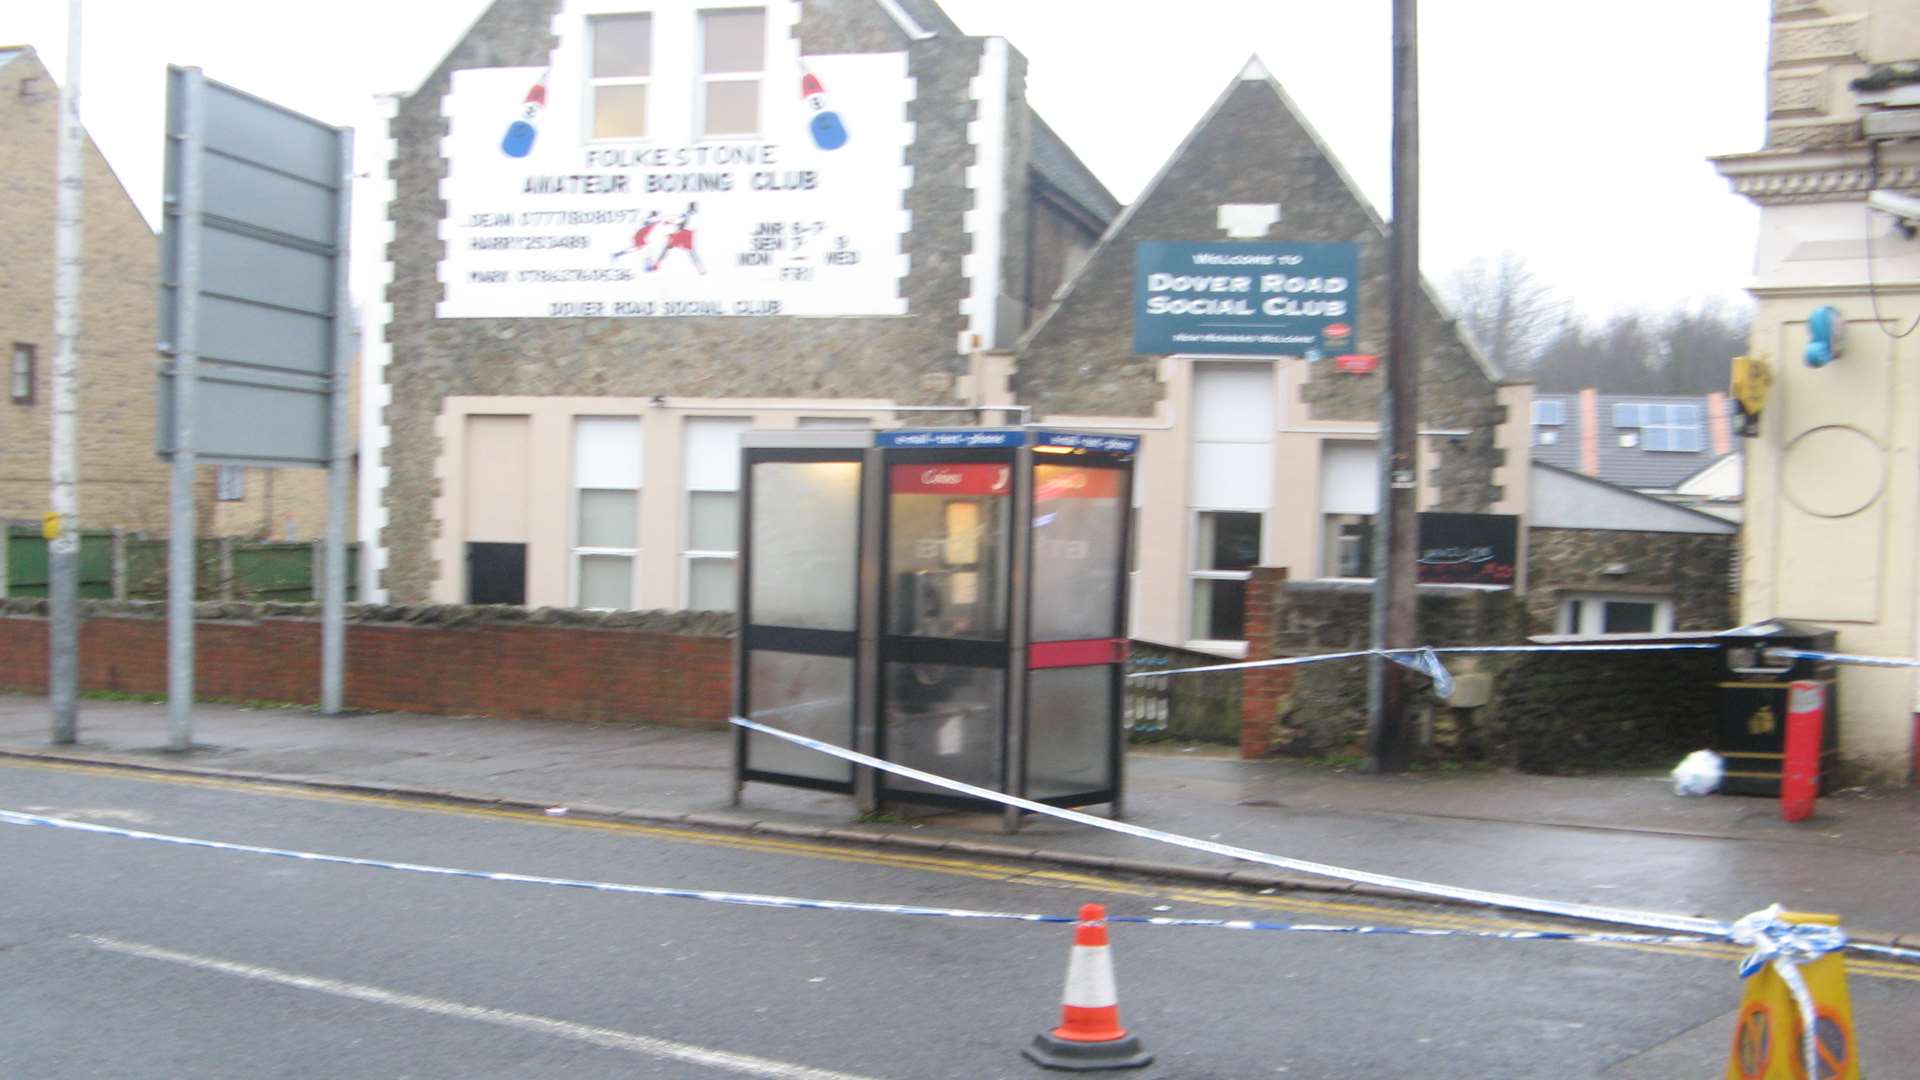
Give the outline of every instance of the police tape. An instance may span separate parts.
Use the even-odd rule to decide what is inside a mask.
[[[1774,647],[1763,649],[1763,656],[1769,660],[1809,660],[1830,662],[1847,665],[1890,668],[1920,668],[1920,659],[1853,654]]]
[[[1587,921],[1639,926],[1682,933],[1724,937],[1731,933],[1731,923],[1701,918],[1544,899],[1423,881],[1288,857],[1167,832],[1037,802],[933,774],[736,716],[729,721],[736,726],[771,736],[838,758],[978,799],[1113,832],[1244,861],[1339,880],[1368,884],[1406,892]]]
[[[1113,832],[1246,861],[1335,879],[1379,886],[1404,892],[1579,920],[1670,930],[1701,940],[1731,940],[1736,924],[1703,918],[1546,899],[1435,883],[1287,857],[1152,829],[1016,797],[891,762],[736,716],[729,719],[733,725],[779,738],[844,760],[980,799]],[[1920,950],[1846,940],[1845,948],[1906,961],[1920,961]]]
[[[1078,916],[889,904],[642,885],[470,869],[328,854],[175,835],[0,809],[0,823],[42,827],[188,847],[401,872],[758,907],[1067,925],[1078,921]],[[1288,922],[1265,920],[1116,915],[1109,922],[1152,926],[1247,931],[1443,938],[1454,937],[1522,941],[1553,941],[1606,944],[1719,944],[1726,938],[1695,935],[1594,933],[1566,930],[1510,930],[1412,927]]]
[[[1236,662],[1166,670],[1128,672],[1127,679],[1158,678],[1198,674],[1294,666],[1378,656],[1433,677],[1438,685],[1446,671],[1438,655],[1482,654],[1601,653],[1704,650],[1720,648],[1715,643],[1632,643],[1425,647],[1401,649],[1370,649]]]

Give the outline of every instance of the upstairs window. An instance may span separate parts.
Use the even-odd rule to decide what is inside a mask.
[[[588,21],[591,54],[589,77],[593,139],[643,138],[648,134],[647,108],[651,63],[652,19],[648,14],[623,14],[590,17]]]
[[[701,62],[698,95],[700,116],[698,128],[703,136],[752,135],[759,131],[761,86],[765,67],[765,9],[743,8],[704,11],[700,13]]]
[[[1532,425],[1537,426],[1561,426],[1564,422],[1564,403],[1557,401],[1537,400],[1532,403]]]

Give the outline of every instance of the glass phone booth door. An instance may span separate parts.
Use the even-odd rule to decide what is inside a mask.
[[[1122,736],[1115,718],[1127,656],[1124,558],[1130,503],[1129,474],[1125,468],[1087,456],[1059,457],[1037,450],[1033,458],[1029,634],[1023,794],[1032,800],[1073,805],[1117,801]]]
[[[904,765],[996,790],[1007,790],[1006,731],[1011,587],[1011,518],[1020,483],[1011,451],[895,452],[887,466],[880,680],[879,756]],[[879,780],[880,799],[971,805],[967,801],[920,782],[882,775]]]
[[[846,747],[854,747],[858,632],[862,451],[855,449],[749,449],[744,452],[744,494],[750,511],[743,541],[745,577],[741,583],[740,712],[756,721]],[[851,764],[770,736],[742,731],[738,735],[738,778],[851,793],[855,788]]]

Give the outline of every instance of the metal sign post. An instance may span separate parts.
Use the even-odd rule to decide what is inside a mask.
[[[323,560],[321,705],[329,714],[341,709],[344,666],[345,520],[350,445],[346,387],[353,340],[348,274],[352,134],[210,80],[197,69],[170,68],[168,90],[167,220],[162,245],[161,351],[173,358],[160,369],[159,453],[173,461],[169,558],[169,745],[179,751],[191,747],[195,530],[194,470],[200,464],[328,468],[328,521]]]

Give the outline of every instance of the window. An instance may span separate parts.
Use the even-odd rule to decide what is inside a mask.
[[[1337,578],[1373,578],[1374,515],[1343,514],[1327,514],[1325,520],[1323,544],[1325,576]]]
[[[1537,400],[1532,403],[1532,424],[1536,426],[1559,426],[1565,423],[1564,405],[1561,401]]]
[[[1558,633],[1589,636],[1642,633],[1670,633],[1673,629],[1672,601],[1666,597],[1634,595],[1574,594],[1563,599],[1557,621]]]
[[[687,497],[683,555],[683,589],[686,609],[704,611],[733,611],[736,607],[736,568],[739,527],[739,437],[752,426],[748,419],[725,417],[689,417],[684,424],[684,448]]]
[[[1557,444],[1559,432],[1551,428],[1544,428],[1535,430],[1535,445],[1548,446]]]
[[[1697,452],[1702,449],[1701,418],[1699,406],[1691,404],[1637,403],[1620,403],[1613,406],[1613,421],[1616,428],[1640,430],[1638,444],[1650,451]],[[1636,445],[1624,434],[1619,443],[1624,447]]]
[[[1380,475],[1377,445],[1371,442],[1329,441],[1322,445],[1320,502],[1323,521],[1321,559],[1321,575],[1336,578],[1368,578],[1373,576],[1373,532],[1378,508]]]
[[[218,468],[216,479],[216,500],[221,501],[243,501],[246,497],[246,474],[243,466],[223,465]]]
[[[1193,363],[1192,407],[1195,436],[1187,496],[1191,517],[1189,640],[1212,642],[1241,642],[1247,578],[1259,558],[1263,514],[1273,506],[1273,437],[1277,426],[1275,377],[1272,365],[1212,362]]]
[[[1243,641],[1247,582],[1260,557],[1263,514],[1246,512],[1202,511],[1195,514],[1194,546],[1195,560],[1191,573],[1192,593],[1191,634],[1197,639],[1213,641]]]
[[[28,405],[34,404],[37,374],[37,350],[33,344],[13,343],[10,376],[10,397],[13,404]]]
[[[635,607],[634,571],[639,549],[640,485],[642,453],[641,424],[637,418],[611,417],[583,417],[576,419],[574,434],[575,539],[574,544],[576,606],[610,611]]]
[[[642,138],[647,135],[648,84],[651,73],[651,16],[646,14],[622,14],[590,17],[588,21],[590,48],[589,94],[591,99],[592,135],[594,139]]]
[[[700,13],[701,60],[698,104],[700,120],[697,126],[703,136],[751,135],[758,131],[761,82],[765,64],[765,16],[763,8],[708,10]]]

